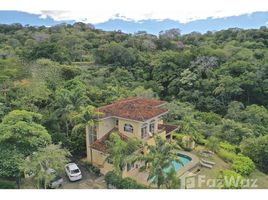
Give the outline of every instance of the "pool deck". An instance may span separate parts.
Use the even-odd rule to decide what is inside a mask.
[[[184,166],[177,171],[177,176],[179,177],[181,176],[188,171],[192,169],[198,165],[200,161],[198,157],[195,155],[189,152],[185,151],[180,151],[177,153],[184,155],[185,155],[191,158],[192,160]]]

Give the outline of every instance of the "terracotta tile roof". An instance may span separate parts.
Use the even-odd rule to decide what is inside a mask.
[[[159,100],[153,99],[149,99],[134,97],[131,98],[125,99],[117,101],[109,105],[104,106],[97,109],[99,110],[96,111],[103,113],[103,114],[102,118],[116,116],[114,117],[118,117],[140,121],[145,121],[152,118],[165,113],[169,110],[159,107],[167,102]]]
[[[176,130],[180,128],[179,127],[175,125],[162,124],[158,124],[158,129],[164,129],[166,131],[166,135],[169,135],[171,132]]]
[[[128,138],[128,137],[121,133],[120,134],[117,128],[114,128],[106,134],[101,138],[97,140],[92,144],[90,146],[91,148],[105,153],[107,148],[106,144],[106,140],[108,140],[110,135],[110,134],[114,132],[119,134],[122,140],[126,141]]]

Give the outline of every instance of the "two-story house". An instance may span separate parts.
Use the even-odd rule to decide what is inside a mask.
[[[168,138],[172,132],[176,130],[177,126],[163,124],[162,116],[167,114],[168,110],[164,106],[167,102],[154,99],[147,99],[134,97],[117,101],[109,105],[104,106],[97,109],[102,114],[95,127],[88,131],[86,136],[87,146],[87,158],[89,162],[101,169],[104,174],[112,169],[112,165],[106,162],[105,163],[106,153],[106,144],[105,142],[113,131],[120,135],[121,139],[126,140],[130,137],[135,137],[149,144],[154,144],[153,135],[157,134],[164,138]],[[133,170],[137,170],[138,166],[128,166],[123,174],[125,176],[131,176]]]

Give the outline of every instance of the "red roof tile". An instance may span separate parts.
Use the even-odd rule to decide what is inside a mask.
[[[168,110],[164,108],[159,107],[167,102],[159,100],[153,99],[147,99],[143,98],[133,97],[134,98],[130,98],[117,101],[109,105],[108,105],[98,108],[98,112],[105,114],[101,117],[105,118],[106,117],[111,117],[113,116],[118,117],[135,120],[138,121],[145,121],[154,117],[158,116],[167,112]]]
[[[158,129],[164,129],[166,131],[166,135],[169,135],[171,132],[176,130],[180,128],[179,127],[175,125],[162,124],[158,124]]]
[[[117,128],[114,128],[106,134],[101,138],[97,140],[92,144],[90,146],[91,148],[105,153],[107,148],[106,143],[107,139],[108,140],[111,133],[118,133],[122,140],[126,141],[128,138],[128,137],[121,133],[120,134]]]

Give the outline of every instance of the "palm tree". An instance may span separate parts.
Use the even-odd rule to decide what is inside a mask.
[[[108,156],[106,157],[105,162],[109,162],[113,164],[114,170],[114,172],[118,175],[122,177],[122,174],[124,169],[128,163],[128,157],[138,149],[140,142],[136,139],[128,138],[128,140],[127,141],[123,141],[119,135],[120,134],[115,133],[111,133],[109,140],[106,141],[107,148],[107,152]]]
[[[89,132],[90,127],[94,127],[97,121],[99,116],[103,114],[97,111],[96,110],[94,106],[88,105],[90,106],[84,107],[80,107],[80,112],[75,114],[72,118],[72,119],[75,124],[74,128],[73,126],[73,131],[75,132],[81,129],[86,129],[86,133],[90,133]]]
[[[85,130],[86,135],[90,136],[88,137],[90,138],[86,138],[87,143],[89,140],[89,144],[93,143],[97,138],[97,136],[94,130],[94,127],[99,117],[102,113],[101,113],[97,111],[96,110],[94,106],[88,105],[90,106],[84,107],[80,107],[80,112],[77,113],[77,111],[72,117],[72,122],[75,124],[72,130],[73,133],[77,134],[78,132],[79,131],[79,133],[83,134],[83,132],[79,130],[81,130]],[[80,135],[82,136],[80,137],[82,141],[85,141],[85,137],[84,135]],[[81,144],[82,143],[78,144],[81,145]]]
[[[62,89],[58,91],[57,92],[55,107],[54,118],[60,118],[61,120],[65,125],[66,136],[70,135],[69,134],[69,128],[72,114],[74,111],[75,110],[70,98],[70,91]]]
[[[175,169],[172,163],[173,161],[178,162],[182,164],[181,161],[178,156],[177,151],[181,148],[176,144],[172,143],[168,143],[167,141],[163,139],[159,136],[157,136],[153,139],[155,139],[155,145],[147,145],[146,143],[146,146],[148,153],[143,154],[131,157],[132,162],[140,161],[145,163],[145,165],[139,169],[141,170],[139,171],[144,171],[148,170],[149,171],[149,175],[147,179],[147,181],[151,182],[151,184],[153,184],[157,185],[157,188],[161,188],[162,185],[172,185],[170,182],[170,176],[174,177],[174,173]]]
[[[197,143],[203,140],[203,135],[199,132],[202,125],[199,121],[195,120],[193,116],[185,116],[182,121],[182,131],[186,134],[192,137]]]

